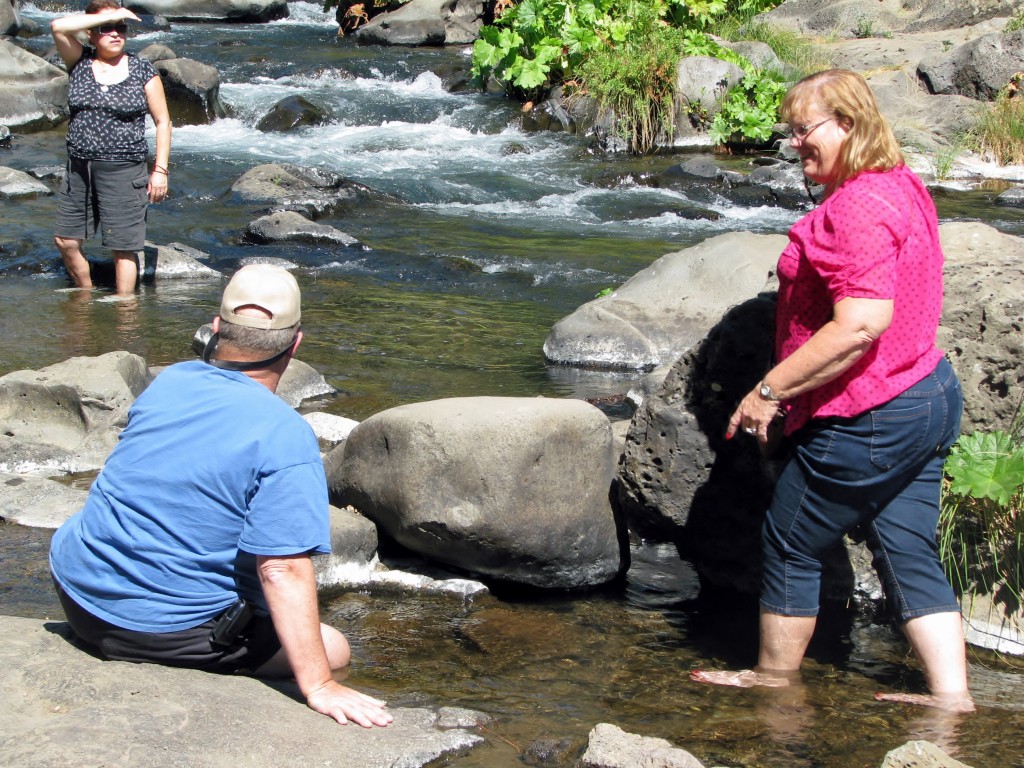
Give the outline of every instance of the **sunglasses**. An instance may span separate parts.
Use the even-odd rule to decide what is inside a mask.
[[[124,37],[127,34],[128,28],[127,24],[123,22],[108,24],[102,24],[96,28],[101,35],[108,35],[115,32],[120,36]]]

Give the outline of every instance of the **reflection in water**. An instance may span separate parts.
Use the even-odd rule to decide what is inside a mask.
[[[120,297],[95,289],[72,289],[58,291],[64,297],[59,306],[61,317],[60,331],[62,348],[66,350],[69,357],[78,356],[93,356],[116,350],[135,349],[140,342],[140,298],[136,295]]]
[[[62,339],[62,346],[66,348],[69,356],[82,356],[90,353],[95,335],[92,319],[95,289],[70,288],[63,291],[65,299],[60,305],[62,321],[60,328]]]

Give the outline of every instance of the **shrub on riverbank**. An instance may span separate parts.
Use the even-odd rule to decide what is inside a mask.
[[[527,102],[540,99],[556,85],[566,84],[570,92],[593,97],[602,109],[615,115],[616,131],[635,153],[650,151],[659,132],[671,135],[678,56],[710,55],[738,64],[748,75],[727,99],[731,106],[717,122],[714,134],[720,142],[736,138],[765,142],[776,119],[782,77],[760,72],[749,61],[719,44],[710,34],[723,24],[735,33],[754,15],[778,5],[779,0],[647,0],[525,0],[508,8],[493,25],[485,26],[473,49],[473,75],[481,84],[492,77],[512,96]],[[806,62],[809,48],[795,45],[792,36],[768,34],[766,25],[754,25],[758,35],[771,38],[786,57],[797,49]]]
[[[969,141],[977,151],[990,155],[1000,165],[1017,165],[1024,164],[1024,77],[1021,82],[1011,82],[997,97],[991,105],[987,105],[980,111],[977,122],[969,136]]]
[[[951,452],[945,466],[947,481],[944,488],[940,521],[940,540],[942,559],[951,582],[959,594],[989,594],[1009,613],[1018,612],[1024,604],[1024,418],[1020,406],[1009,431],[978,432],[961,437]]]

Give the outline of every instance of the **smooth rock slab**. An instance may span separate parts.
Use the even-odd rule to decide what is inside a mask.
[[[5,474],[0,474],[0,518],[23,525],[54,529],[60,526],[65,520],[84,506],[87,495],[87,491],[41,477]]]
[[[482,737],[465,727],[439,728],[443,713],[423,708],[393,708],[394,724],[384,729],[366,729],[350,724],[345,727],[305,707],[292,683],[270,683],[246,677],[215,675],[198,671],[99,660],[67,642],[64,621],[43,621],[4,616],[0,618],[0,699],[5,703],[0,728],[0,765],[22,768],[53,768],[57,766],[105,766],[109,768],[167,768],[174,766],[217,768],[299,765],[330,766],[334,768],[391,768],[398,765],[416,768],[444,756],[465,751],[482,741]],[[458,725],[471,722],[463,716]]]

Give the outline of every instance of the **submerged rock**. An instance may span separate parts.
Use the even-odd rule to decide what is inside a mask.
[[[284,207],[308,211],[314,218],[327,213],[356,207],[376,194],[367,188],[332,172],[317,168],[302,167],[284,163],[271,163],[253,167],[236,180],[231,189],[232,199],[243,204],[261,204],[274,208]]]

